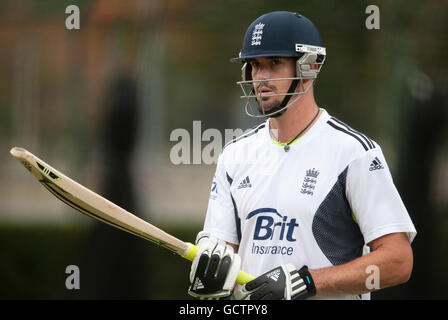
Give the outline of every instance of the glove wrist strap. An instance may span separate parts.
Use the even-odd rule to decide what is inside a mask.
[[[297,290],[300,291],[292,297],[292,299],[297,300],[297,299],[301,300],[316,295],[316,290],[314,282],[312,277],[309,271],[307,266],[303,266],[300,270],[298,270],[299,275],[302,281],[300,281],[296,284],[292,284],[293,288],[293,292]]]

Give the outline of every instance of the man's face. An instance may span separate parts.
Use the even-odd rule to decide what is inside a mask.
[[[252,78],[254,81],[254,90],[260,108],[267,112],[273,108],[280,106],[291,84],[292,80],[285,80],[265,81],[259,82],[256,80],[263,80],[279,78],[291,78],[296,77],[296,59],[292,58],[279,58],[275,57],[273,58],[255,58],[248,61],[252,68],[251,73]],[[268,96],[274,94],[281,94],[277,96]]]

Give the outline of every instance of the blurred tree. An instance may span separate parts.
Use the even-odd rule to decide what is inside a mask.
[[[440,147],[448,123],[447,102],[446,96],[434,88],[430,78],[421,72],[416,72],[411,79],[411,106],[403,116],[401,123],[406,124],[400,127],[402,131],[397,167],[396,184],[405,205],[417,230],[417,235],[412,245],[414,256],[414,266],[411,278],[406,284],[375,293],[374,297],[381,299],[435,299],[446,298],[447,294],[442,286],[436,286],[433,281],[428,281],[428,275],[440,282],[446,283],[445,270],[439,269],[440,259],[446,259],[438,256],[438,244],[446,237],[438,232],[436,208],[430,197],[435,188],[432,179],[437,157],[442,151]]]
[[[145,241],[134,236],[100,223],[96,223],[89,235],[85,238],[84,259],[80,267],[83,279],[82,284],[81,297],[97,299],[149,299],[149,268]],[[103,170],[103,192],[105,197],[120,206],[137,215],[139,211],[136,204],[136,200],[133,188],[132,167],[134,151],[138,129],[137,125],[139,116],[135,81],[128,74],[119,74],[107,94],[108,100],[101,139],[101,166]]]
[[[419,233],[413,245],[414,255],[414,266],[412,278],[407,286],[408,290],[402,294],[400,298],[417,299],[431,299],[440,298],[447,295],[445,291],[428,281],[428,275],[432,274],[433,279],[444,279],[444,274],[437,274],[442,271],[437,268],[437,250],[432,249],[440,242],[440,236],[437,231],[436,209],[431,200],[431,193],[434,189],[431,179],[435,166],[437,156],[440,151],[441,139],[448,123],[447,114],[447,100],[438,92],[431,92],[424,96],[424,87],[418,92],[420,99],[414,99],[414,106],[404,120],[407,125],[405,129],[405,136],[400,154],[398,166],[398,179],[397,184],[416,228]]]

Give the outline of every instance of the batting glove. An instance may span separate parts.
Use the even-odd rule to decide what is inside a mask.
[[[232,247],[228,245],[223,241],[213,237],[208,233],[202,231],[197,235],[196,244],[199,248],[198,253],[192,263],[190,274],[190,280],[191,284],[188,291],[191,296],[203,299],[217,299],[230,296],[240,269],[241,259],[239,255],[235,253]]]
[[[302,300],[315,295],[316,291],[313,280],[306,266],[302,267],[300,270],[296,270],[292,264],[287,264],[275,268],[267,272],[244,285],[233,293],[232,299],[241,300]]]

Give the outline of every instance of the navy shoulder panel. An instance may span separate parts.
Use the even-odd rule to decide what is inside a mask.
[[[327,124],[334,128],[334,129],[344,133],[352,137],[358,141],[366,151],[370,150],[375,148],[375,146],[371,139],[364,134],[355,130],[343,122],[337,119],[338,118],[331,117],[327,122]]]
[[[230,141],[225,145],[223,149],[224,149],[231,144],[235,143],[242,140],[243,139],[251,136],[257,133],[258,133],[258,131],[266,126],[265,122],[262,123],[257,125],[251,128],[245,133],[244,133],[240,136]]]

